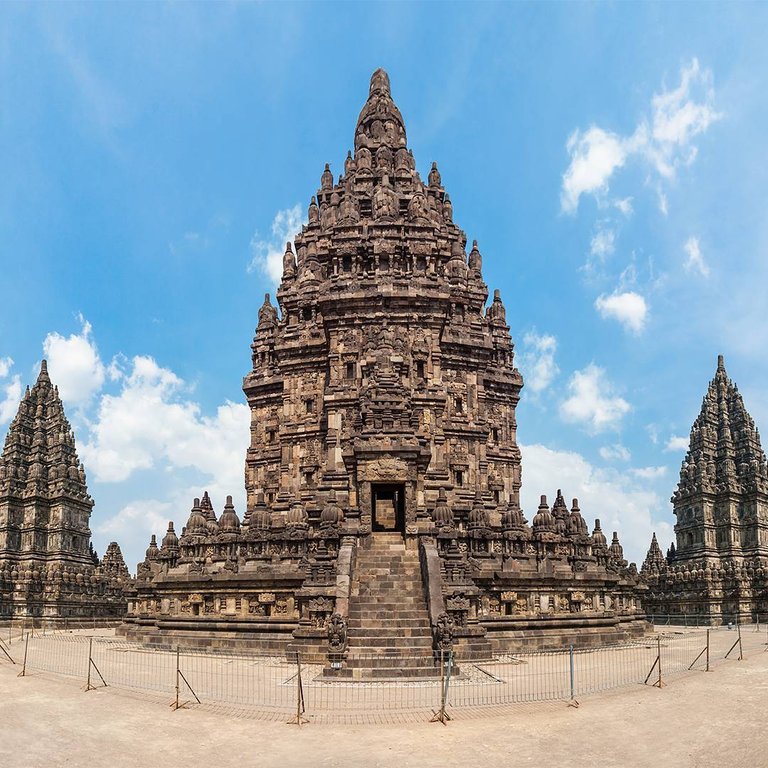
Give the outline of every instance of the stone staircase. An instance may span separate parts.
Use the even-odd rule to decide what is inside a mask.
[[[439,667],[433,663],[432,637],[426,600],[422,583],[418,550],[406,550],[401,534],[375,532],[369,548],[358,550],[348,618],[348,653],[346,663],[347,676],[387,678],[392,677],[419,677],[439,675]]]

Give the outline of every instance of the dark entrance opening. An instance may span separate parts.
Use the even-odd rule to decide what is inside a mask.
[[[404,484],[372,484],[371,488],[372,508],[372,531],[397,531],[405,533],[405,489]]]

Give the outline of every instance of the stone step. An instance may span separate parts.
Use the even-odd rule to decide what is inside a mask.
[[[425,606],[416,604],[405,605],[401,603],[393,604],[382,604],[374,602],[369,604],[353,602],[347,615],[351,618],[370,617],[381,617],[381,619],[394,619],[398,618],[407,619],[422,618],[428,616],[428,612]]]
[[[398,600],[383,600],[382,597],[389,597],[389,595],[353,595],[351,600],[350,610],[353,608],[372,608],[376,610],[394,611],[399,608],[408,608],[412,609],[416,607],[427,609],[424,603],[424,599],[420,594],[418,597],[409,595],[401,595]]]
[[[363,615],[349,616],[349,625],[354,626],[363,622],[372,621],[376,620],[376,626],[381,627],[388,627],[392,629],[397,629],[413,627],[425,627],[429,628],[429,616],[425,610],[422,615],[408,617],[392,616],[386,619],[382,619],[378,614],[369,616]]]
[[[385,636],[396,639],[402,637],[431,637],[431,629],[428,627],[418,627],[400,628],[384,627],[371,623],[355,626],[350,624],[348,628],[349,636],[357,638],[361,640],[366,637],[381,637]]]
[[[378,638],[387,637],[396,639],[401,637],[418,638],[427,638],[431,637],[431,630],[427,627],[394,628],[370,626],[363,626],[357,627],[349,626],[348,631],[349,637],[358,639],[362,643],[365,638]]]
[[[349,617],[348,626],[350,630],[367,630],[374,628],[395,632],[406,630],[417,630],[426,633],[430,632],[431,630],[428,618],[406,620],[392,619],[388,621],[376,620],[378,621],[370,621]]]
[[[423,584],[418,552],[406,549],[400,534],[374,534],[370,547],[357,552],[348,616],[349,628],[349,647],[347,665],[367,675],[373,670],[381,677],[419,676],[423,674],[435,675],[432,657],[432,637]]]
[[[348,667],[355,668],[382,669],[404,669],[435,668],[436,666],[429,654],[420,654],[411,657],[398,654],[394,654],[389,656],[378,656],[374,653],[370,654],[366,654],[361,652],[360,655],[348,655],[346,662]]]
[[[350,632],[349,636],[351,640],[355,641],[352,646],[355,650],[359,650],[368,647],[379,649],[383,648],[388,649],[392,652],[405,651],[409,653],[415,648],[432,647],[432,641],[431,635],[425,636],[421,634],[414,636],[388,636],[366,635],[362,637],[358,637],[355,633]]]
[[[404,562],[401,560],[366,560],[358,559],[358,564],[362,564],[369,568],[379,569],[382,570],[386,568],[397,569],[399,573],[403,571],[409,571],[412,573],[417,573],[421,572],[421,566],[417,563]]]

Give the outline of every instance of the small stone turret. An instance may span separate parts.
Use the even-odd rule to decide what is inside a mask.
[[[593,545],[596,548],[604,549],[607,548],[607,539],[602,531],[600,521],[599,519],[595,519],[595,525],[592,533]]]
[[[161,543],[161,552],[168,554],[177,553],[179,546],[179,540],[174,530],[174,526],[173,522],[169,522],[167,531]]]
[[[438,497],[432,512],[432,519],[438,529],[443,528],[452,527],[454,523],[454,516],[448,503],[445,488],[441,487],[439,490]]]
[[[157,559],[159,554],[159,549],[157,545],[156,535],[152,533],[149,546],[146,551],[145,556],[146,561],[153,561]]]
[[[550,533],[554,533],[555,529],[555,520],[549,509],[546,495],[541,495],[540,502],[537,512],[533,520],[533,530],[535,534]]]
[[[102,573],[111,577],[126,580],[130,578],[130,574],[127,567],[118,543],[113,540],[108,546],[100,565]]]
[[[248,521],[248,528],[252,531],[268,531],[271,526],[271,516],[270,511],[265,502],[264,494],[260,492],[257,497],[257,499]]]
[[[327,503],[321,511],[321,526],[327,527],[340,526],[344,520],[344,513],[337,503],[336,491],[332,488],[328,495]]]
[[[223,512],[219,521],[219,528],[221,532],[226,534],[239,533],[240,529],[240,522],[234,507],[231,494],[226,497],[226,503]]]
[[[207,521],[204,515],[201,506],[200,498],[195,498],[193,504],[189,518],[185,530],[185,536],[191,536],[206,535],[208,531]]]
[[[572,506],[570,514],[568,518],[567,527],[567,533],[571,536],[588,536],[589,534],[587,524],[581,515],[578,500],[579,499],[575,498],[572,501]]]
[[[641,569],[641,573],[645,575],[654,572],[658,573],[665,567],[666,563],[664,556],[659,546],[656,534],[653,531],[651,543]]]

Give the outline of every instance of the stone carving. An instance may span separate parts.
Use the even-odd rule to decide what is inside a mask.
[[[402,480],[406,478],[408,471],[408,465],[403,461],[396,458],[386,457],[367,464],[364,470],[364,476],[366,480],[375,481],[389,481]]]
[[[452,619],[447,613],[443,613],[437,619],[435,627],[435,642],[437,650],[446,651],[452,650],[454,637],[454,628]]]
[[[347,643],[347,620],[341,615],[336,613],[331,616],[328,625],[328,642],[330,650],[334,652],[339,652],[345,650]]]

